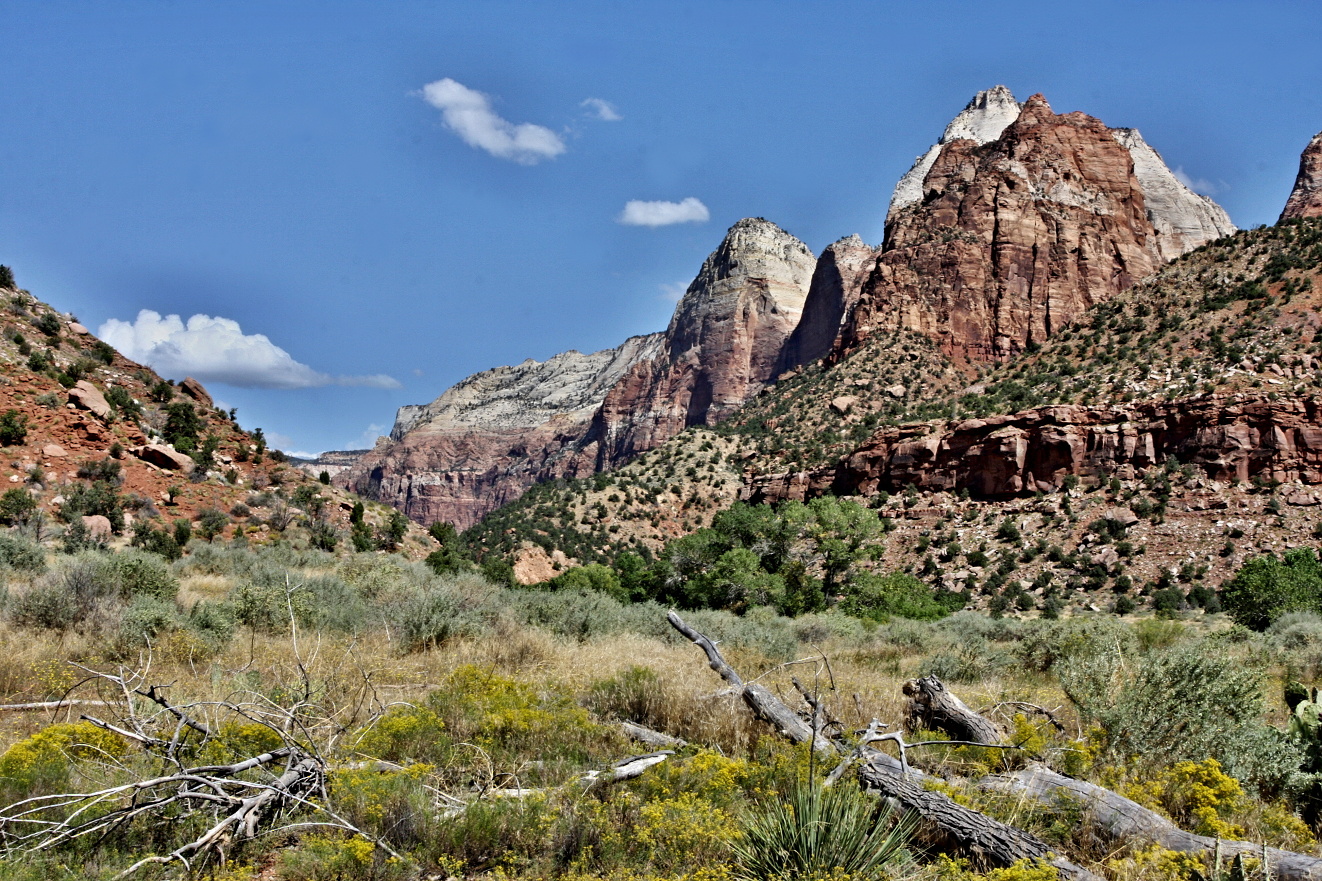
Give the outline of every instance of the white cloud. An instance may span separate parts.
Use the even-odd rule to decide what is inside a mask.
[[[706,222],[710,216],[707,208],[698,198],[690,197],[680,202],[630,200],[616,222],[627,225],[656,227],[689,222]]]
[[[527,165],[558,156],[566,150],[565,142],[548,128],[530,123],[514,124],[504,119],[493,111],[489,97],[447,77],[425,85],[421,91],[422,98],[441,111],[445,124],[471,146],[484,150],[494,156]]]
[[[381,424],[371,423],[358,437],[348,442],[344,449],[370,449],[374,447],[379,437],[388,434],[388,428]]]
[[[661,292],[660,299],[670,303],[678,303],[686,292],[688,284],[684,282],[677,282],[673,283],[663,283],[658,286]]]
[[[1179,181],[1191,190],[1202,195],[1210,196],[1214,195],[1222,189],[1217,184],[1208,180],[1199,178],[1195,179],[1188,175],[1181,166],[1174,169],[1173,174]]]
[[[203,382],[213,381],[246,388],[295,389],[336,385],[393,389],[402,387],[398,381],[386,375],[354,376],[334,376],[320,372],[296,360],[262,334],[244,334],[239,324],[231,319],[195,314],[186,323],[177,315],[162,316],[152,310],[141,310],[133,323],[112,319],[101,325],[97,335],[129,358],[147,364],[163,374],[178,379],[189,375]]]
[[[588,110],[590,116],[596,119],[604,121],[619,121],[623,118],[611,103],[599,98],[591,97],[581,102],[580,106]]]

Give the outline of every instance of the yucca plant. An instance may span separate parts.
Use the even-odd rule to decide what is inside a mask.
[[[738,877],[752,881],[803,881],[845,875],[857,880],[875,878],[911,860],[906,845],[918,821],[914,815],[899,816],[888,804],[848,786],[826,788],[810,783],[797,783],[784,800],[773,802],[744,818],[742,835],[732,843]]]

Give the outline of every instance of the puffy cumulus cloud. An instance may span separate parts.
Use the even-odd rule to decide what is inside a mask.
[[[422,98],[441,112],[445,125],[457,134],[468,144],[498,157],[529,165],[560,155],[567,150],[564,141],[548,128],[530,123],[513,124],[496,114],[487,95],[467,87],[449,77],[425,85],[421,91]]]
[[[623,118],[611,103],[600,98],[590,97],[581,102],[580,106],[586,109],[589,116],[602,121],[619,121]]]
[[[141,310],[133,323],[111,318],[101,326],[98,335],[129,358],[149,365],[162,374],[178,378],[192,376],[204,382],[213,381],[245,388],[296,389],[336,385],[392,389],[402,387],[398,381],[386,375],[354,376],[334,376],[320,372],[293,359],[291,355],[261,334],[244,334],[239,324],[231,319],[195,314],[186,323],[177,315],[163,316],[152,310]]]
[[[629,225],[655,227],[683,223],[708,221],[710,216],[707,208],[698,198],[690,197],[679,202],[631,200],[627,202],[623,211],[617,219],[620,224]]]

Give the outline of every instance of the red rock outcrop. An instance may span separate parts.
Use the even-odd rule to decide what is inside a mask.
[[[999,138],[984,145],[960,138],[945,144],[925,178],[923,200],[896,211],[889,220],[883,253],[842,333],[842,350],[850,350],[879,329],[910,329],[933,336],[951,356],[978,360],[1003,359],[1044,338],[1097,302],[1107,299],[1153,271],[1162,261],[1131,155],[1102,122],[1081,113],[1054,114],[1042,95],[1034,95]]]
[[[1279,220],[1322,216],[1322,131],[1313,137],[1301,156],[1299,171],[1292,191]]]
[[[964,491],[983,497],[996,498],[1059,489],[1067,476],[1119,476],[1125,478],[1171,457],[1199,468],[1216,481],[1245,481],[1260,475],[1278,482],[1322,483],[1322,398],[1246,399],[1207,397],[1115,407],[1050,406],[984,419],[921,423],[882,430],[838,465],[811,472],[762,476],[751,480],[745,498],[757,501],[801,500],[828,492],[843,495],[871,495],[881,491],[895,492],[911,485],[921,490]]]
[[[665,336],[663,350],[655,357],[638,362],[607,395],[594,421],[592,439],[600,443],[597,467],[609,468],[662,443],[689,426],[713,424],[736,410],[777,376],[781,368],[781,352],[800,320],[817,260],[806,245],[771,222],[757,217],[738,221],[706,261],[679,304]]]

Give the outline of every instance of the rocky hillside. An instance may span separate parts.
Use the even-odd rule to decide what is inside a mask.
[[[310,540],[319,528],[323,544],[343,536],[355,498],[323,485],[289,464],[278,450],[268,450],[262,432],[240,429],[233,411],[218,410],[204,386],[191,378],[172,383],[96,338],[70,315],[62,314],[13,284],[7,267],[0,288],[0,477],[0,523],[18,526],[39,540],[62,536],[67,545],[174,540],[186,532],[221,535],[258,542],[276,539]],[[390,509],[374,506],[365,516],[370,526],[386,526]],[[432,542],[414,528],[409,540],[419,554]],[[312,519],[323,525],[309,530]]]
[[[837,361],[875,337],[913,332],[933,341],[959,365],[1001,359],[1041,342],[1096,303],[1105,301],[1177,255],[1234,229],[1218,206],[1184,188],[1134,129],[1112,129],[1080,113],[1056,115],[1039,95],[1020,105],[1003,86],[977,95],[895,189],[884,246],[875,249],[854,236],[838,240],[816,258],[803,243],[765,219],[746,219],[733,226],[690,285],[664,336],[651,343],[591,356],[572,355],[483,373],[464,381],[428,406],[401,408],[391,439],[336,476],[337,483],[400,508],[422,523],[441,518],[465,527],[536,483],[615,468],[689,427],[714,424],[736,413],[766,387],[822,357]],[[904,365],[902,380],[858,377],[870,390],[888,388],[889,402],[930,393],[933,379]],[[961,383],[970,368],[935,365],[943,383]],[[612,368],[580,374],[568,365],[598,358]],[[881,351],[869,377],[881,378],[892,356]],[[870,417],[871,404],[852,410],[859,421]],[[561,384],[572,391],[561,397],[551,393]],[[838,440],[826,434],[822,446],[833,447]]]

